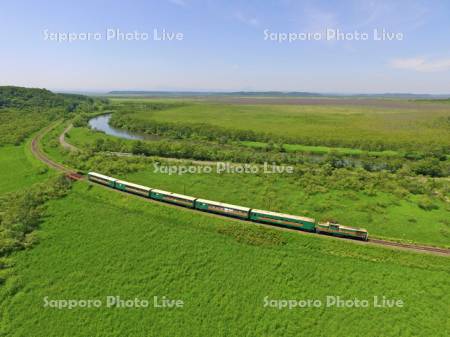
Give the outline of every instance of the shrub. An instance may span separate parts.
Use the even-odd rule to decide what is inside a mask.
[[[439,207],[439,206],[433,203],[433,201],[428,197],[422,197],[418,202],[418,206],[422,209],[429,211],[440,208]]]
[[[2,210],[0,214],[0,256],[6,255],[16,250],[31,246],[37,240],[31,232],[38,227],[43,215],[43,206],[48,200],[62,197],[67,193],[71,186],[71,181],[63,175],[44,183],[38,184],[25,191],[4,195],[0,201],[0,209]]]

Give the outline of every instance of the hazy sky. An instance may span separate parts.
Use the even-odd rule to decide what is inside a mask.
[[[450,93],[450,1],[389,0],[347,1],[294,1],[288,0],[254,1],[216,0],[104,1],[30,1],[0,1],[0,85],[7,84],[36,87],[44,87],[55,90],[94,90],[99,91],[115,89],[176,90],[285,90],[327,92],[391,92]],[[393,41],[374,41],[374,29],[402,34]],[[154,41],[154,28],[161,38],[162,31],[183,33],[182,40]],[[121,34],[107,36],[107,29],[118,30],[124,33],[141,32],[141,40],[122,40]],[[326,38],[326,29],[348,33],[354,40]],[[282,34],[297,33],[298,41],[280,41]],[[63,33],[72,33],[76,41],[54,41],[68,36]],[[307,40],[306,33],[315,34],[321,38]],[[367,40],[359,40],[355,32],[367,35]],[[82,40],[88,32],[92,34],[90,41]]]

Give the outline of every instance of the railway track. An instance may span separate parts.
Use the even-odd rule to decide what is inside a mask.
[[[50,167],[62,172],[72,180],[80,180],[85,178],[73,170],[59,163],[52,160],[47,156],[43,153],[40,147],[40,142],[45,135],[50,131],[60,124],[62,122],[57,122],[47,127],[42,130],[32,139],[31,144],[31,151],[36,158]]]
[[[430,246],[419,245],[390,241],[378,239],[374,239],[370,238],[368,242],[380,245],[404,249],[419,251],[424,252],[434,253],[442,255],[450,255],[450,251],[449,249]]]
[[[343,238],[339,238],[330,236],[329,239],[344,240],[365,245],[373,245],[396,249],[446,256],[450,256],[450,249],[429,246],[404,243],[373,238],[371,238],[367,241],[358,241],[353,239]],[[64,173],[69,178],[76,181],[81,180],[86,180],[86,178],[75,170],[67,167],[49,158],[40,148],[40,142],[45,135],[57,126],[61,124],[61,121],[50,125],[42,130],[32,139],[31,146],[31,150],[36,158],[50,167]],[[320,235],[315,233],[303,232],[292,229],[277,227],[284,230],[309,235]],[[120,193],[139,197],[138,195],[132,194],[114,189],[112,190]],[[206,213],[204,214],[222,218],[227,217],[217,214]],[[257,224],[265,227],[274,228],[274,226],[263,224]],[[231,218],[234,220],[247,223],[248,221]],[[147,200],[160,204],[160,202],[145,198]],[[169,203],[168,206],[177,207],[181,207]],[[191,210],[194,212],[199,212],[196,210]],[[108,187],[102,186],[103,187],[108,189]]]

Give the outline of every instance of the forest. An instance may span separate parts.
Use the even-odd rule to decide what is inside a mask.
[[[0,86],[0,145],[11,144],[19,145],[30,135],[52,121],[59,119],[66,119],[71,118],[82,112],[87,113],[97,111],[103,106],[107,104],[107,100],[78,95],[68,94],[57,94],[45,89],[14,87],[16,86]]]

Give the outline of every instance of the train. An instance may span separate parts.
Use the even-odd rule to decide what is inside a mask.
[[[153,188],[125,181],[94,172],[88,172],[88,180],[108,187],[158,201],[164,202],[197,210],[231,217],[254,222],[281,227],[315,233],[367,241],[368,239],[368,232],[366,229],[346,226],[330,221],[321,223],[312,218],[256,209],[193,197]]]

